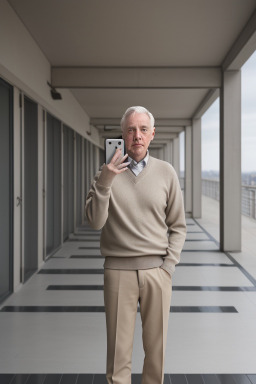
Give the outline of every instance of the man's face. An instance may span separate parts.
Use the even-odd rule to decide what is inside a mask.
[[[129,156],[137,162],[141,161],[146,155],[147,150],[150,143],[153,139],[155,134],[155,127],[151,129],[150,120],[147,114],[143,113],[138,113],[134,112],[134,113],[128,116],[125,122],[125,126],[123,130],[123,138],[125,141],[126,152],[127,152]]]

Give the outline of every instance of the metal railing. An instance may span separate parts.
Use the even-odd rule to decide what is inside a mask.
[[[243,214],[250,217],[254,219],[256,219],[256,186],[252,186],[242,185],[242,214]]]
[[[241,211],[243,215],[256,219],[256,186],[242,185],[241,188]],[[219,182],[218,180],[208,179],[202,179],[202,194],[209,197],[219,201]]]
[[[244,183],[241,187],[241,211],[243,215],[250,217],[256,220],[256,186],[244,185]],[[219,185],[219,180],[210,179],[202,178],[202,194],[218,201],[220,200]],[[183,177],[179,177],[181,188],[183,191],[185,187],[185,181]]]

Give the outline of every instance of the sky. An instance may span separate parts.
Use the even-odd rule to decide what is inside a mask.
[[[252,55],[242,68],[242,132],[241,136],[242,142],[242,172],[251,172],[256,171],[256,50],[253,55]],[[219,171],[219,100],[218,98],[202,117],[202,170],[210,170]]]

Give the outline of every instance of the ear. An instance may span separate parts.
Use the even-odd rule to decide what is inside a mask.
[[[154,138],[155,134],[155,127],[153,127],[152,135],[151,142]]]

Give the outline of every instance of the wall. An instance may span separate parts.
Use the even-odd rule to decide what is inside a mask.
[[[50,89],[46,82],[51,82],[51,67],[49,62],[9,4],[5,0],[1,0],[0,5],[0,76],[10,83],[23,91],[26,95],[35,100],[39,104],[66,124],[96,145],[100,146],[99,135],[97,129],[89,126],[89,117],[85,112],[69,90],[61,90],[62,100],[53,101],[50,94]],[[85,133],[91,129],[92,134],[89,136]]]

